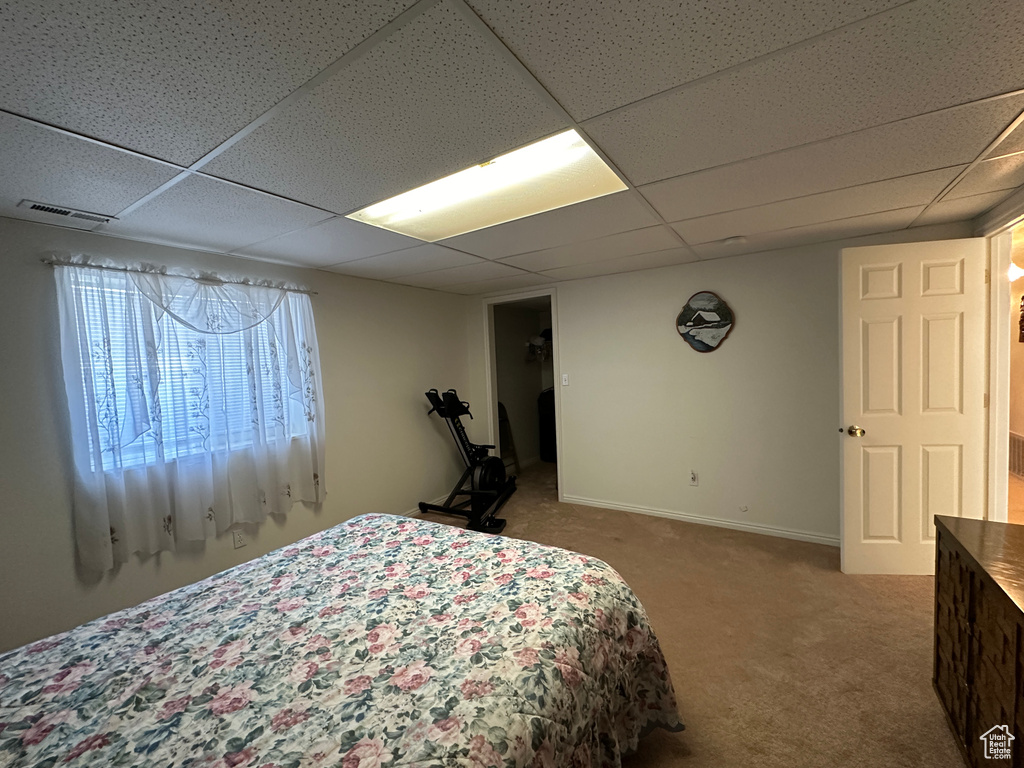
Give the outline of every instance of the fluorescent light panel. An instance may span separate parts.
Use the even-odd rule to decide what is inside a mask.
[[[405,235],[432,242],[624,190],[626,186],[612,170],[574,130],[568,130],[378,203],[347,216],[352,219]]]

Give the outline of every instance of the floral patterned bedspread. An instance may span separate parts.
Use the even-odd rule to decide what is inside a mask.
[[[545,767],[612,766],[652,727],[681,728],[666,664],[639,600],[611,567],[596,559],[532,543],[388,515],[364,515],[253,561],[131,608],[0,656],[0,765],[217,766],[388,768],[399,766]]]

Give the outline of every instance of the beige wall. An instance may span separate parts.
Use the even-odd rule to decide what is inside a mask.
[[[494,306],[495,361],[498,400],[504,404],[507,411],[520,465],[527,466],[539,460],[539,424],[537,400],[542,388],[542,365],[538,360],[527,362],[527,341],[539,334],[541,320],[539,311],[518,307],[513,304],[499,304]]]
[[[570,385],[562,388],[562,490],[567,498],[597,505],[627,506],[743,523],[833,538],[838,537],[838,457],[836,439],[839,381],[836,253],[813,252],[762,257],[742,257],[571,283],[558,286],[560,372],[569,375]],[[709,353],[694,352],[678,334],[674,320],[689,296],[704,290],[715,292],[731,306],[737,321],[719,349]],[[689,469],[697,471],[699,486],[689,486]]]
[[[0,531],[0,650],[11,648],[194,581],[366,511],[402,513],[449,490],[462,468],[447,430],[437,417],[427,418],[424,392],[431,387],[469,389],[467,306],[472,300],[445,294],[106,237],[0,218]],[[318,513],[297,505],[283,522],[270,520],[251,532],[248,547],[234,551],[227,535],[190,551],[134,560],[99,578],[76,570],[70,508],[70,476],[66,407],[59,360],[56,300],[52,271],[38,261],[54,250],[215,270],[221,273],[294,280],[320,292],[313,299],[324,382],[327,428],[327,501]],[[471,433],[480,442],[486,434]]]
[[[454,387],[473,404],[485,402],[484,317],[480,300],[0,219],[0,612],[0,651],[55,632],[206,576],[366,511],[404,512],[447,491],[462,469],[450,437],[441,420],[426,417],[425,389]],[[227,536],[193,550],[132,561],[98,578],[76,571],[72,537],[66,411],[59,361],[53,273],[38,260],[55,250],[216,270],[222,273],[295,280],[319,291],[313,300],[319,338],[327,407],[329,497],[319,513],[296,506],[284,522],[270,521],[251,533],[248,547],[234,551]],[[561,388],[562,491],[579,501],[736,523],[753,529],[793,531],[826,541],[838,535],[838,250],[834,244],[559,284],[556,288],[561,370],[571,375],[571,386]],[[729,302],[738,317],[734,331],[718,351],[702,355],[690,350],[674,329],[674,319],[685,300],[697,290],[714,290]],[[966,236],[964,225],[848,241],[848,245]],[[487,442],[485,418],[467,422],[471,440]],[[700,485],[693,489],[686,481],[690,467],[699,473]]]
[[[560,487],[567,501],[702,520],[838,544],[840,493],[838,427],[840,422],[839,335],[839,250],[845,246],[966,236],[964,225],[927,228],[854,240],[563,283],[555,286],[560,374],[569,374],[570,386],[560,388]],[[703,290],[715,291],[734,309],[735,328],[719,349],[703,354],[691,350],[675,329],[675,318],[690,295]],[[698,472],[699,486],[689,486],[689,469]]]

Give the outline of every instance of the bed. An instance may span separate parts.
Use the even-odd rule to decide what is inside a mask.
[[[402,517],[364,515],[213,577],[0,656],[0,765],[243,766],[376,768],[397,766],[548,767],[616,765],[651,728],[680,729],[674,692],[660,648],[637,597],[611,567],[599,560],[551,547]]]

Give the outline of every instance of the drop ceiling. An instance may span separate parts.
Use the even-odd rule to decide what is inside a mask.
[[[117,216],[92,232],[307,267],[459,294],[487,293],[948,222],[970,220],[1008,198],[1024,178],[1024,5],[1018,0],[736,0],[721,2],[506,0],[182,0],[172,3],[113,0],[46,0],[33,4],[0,0],[0,216],[24,217],[19,201],[29,199]],[[629,186],[622,192],[430,244],[347,219],[345,214],[569,128],[577,129]]]

